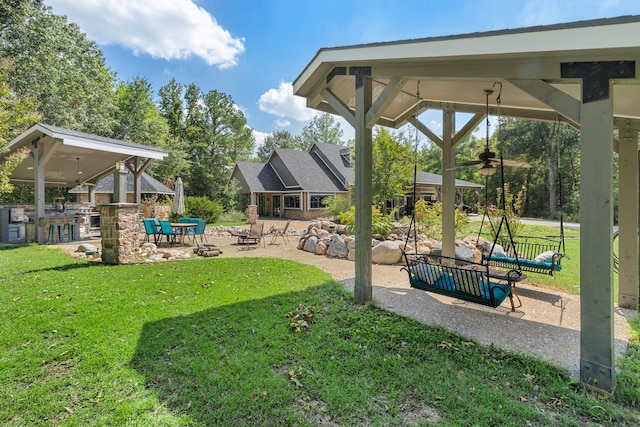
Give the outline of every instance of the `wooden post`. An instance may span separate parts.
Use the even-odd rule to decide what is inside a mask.
[[[355,131],[355,177],[356,187],[355,202],[356,222],[355,226],[356,246],[354,298],[358,303],[363,304],[372,299],[372,254],[371,241],[372,233],[371,229],[372,221],[372,129],[366,126],[366,115],[372,104],[372,81],[369,77],[370,69],[366,67],[354,67],[350,71],[356,78],[355,117],[356,124]]]
[[[638,227],[639,223],[639,189],[638,178],[639,174],[638,151],[638,130],[628,127],[619,129],[619,185],[618,208],[619,232],[618,244],[619,264],[619,283],[618,306],[638,310],[639,306],[639,274],[638,267],[640,258],[639,251]]]
[[[612,140],[613,134],[612,97],[582,103],[581,114],[580,151],[581,161],[580,192],[580,248],[581,260],[580,264],[581,286],[580,293],[581,315],[581,335],[580,374],[582,381],[607,391],[613,391],[615,384],[615,350],[614,343],[612,235],[613,219],[613,159]]]

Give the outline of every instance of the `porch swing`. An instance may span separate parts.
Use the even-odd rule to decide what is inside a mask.
[[[509,297],[511,311],[515,311],[513,287],[516,282],[522,279],[522,275],[519,271],[513,270],[497,273],[491,270],[489,263],[479,263],[430,253],[424,255],[418,251],[415,209],[417,190],[418,133],[416,133],[413,192],[412,197],[414,207],[403,250],[403,254],[406,266],[401,269],[408,273],[410,286],[419,289],[444,295],[466,302],[470,302],[495,308],[499,306]],[[407,250],[412,235],[415,249],[411,251]],[[419,81],[417,85],[416,98],[420,100]],[[417,110],[415,118],[417,121]]]
[[[557,271],[561,270],[561,260],[565,255],[563,210],[562,205],[562,185],[560,169],[559,144],[557,142],[558,155],[558,170],[560,218],[560,236],[537,237],[525,236],[519,236],[517,240],[513,237],[511,228],[505,215],[506,207],[504,168],[505,162],[500,149],[500,168],[502,193],[501,200],[502,215],[497,226],[492,223],[488,211],[487,185],[485,185],[485,211],[478,234],[478,241],[482,232],[485,218],[488,220],[495,237],[490,247],[479,245],[480,249],[484,251],[483,260],[489,265],[496,267],[509,268],[521,271],[552,275]],[[554,126],[555,141],[559,142],[559,131],[558,120]],[[498,107],[499,127],[501,123],[500,106],[501,101],[499,93],[496,99]],[[507,232],[508,239],[500,234],[504,225]]]

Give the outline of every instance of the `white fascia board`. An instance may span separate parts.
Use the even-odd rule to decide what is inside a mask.
[[[112,144],[107,142],[95,141],[83,139],[76,139],[63,135],[54,135],[53,138],[59,139],[63,140],[63,144],[80,148],[128,155],[155,159],[160,160],[169,155],[163,151],[149,150],[142,148],[127,146]]]
[[[456,36],[363,45],[329,48],[319,51],[308,65],[294,82],[294,93],[301,96],[309,94],[303,88],[316,73],[325,78],[327,67],[364,65],[373,66],[380,65],[386,62],[407,61],[415,61],[425,63],[452,60],[479,60],[487,57],[504,59],[534,56],[538,58],[549,57],[570,61],[577,56],[604,55],[628,55],[633,51],[640,49],[637,36],[640,32],[640,22],[636,21],[578,27],[570,25],[562,25],[540,30],[536,28],[509,31],[469,34]]]

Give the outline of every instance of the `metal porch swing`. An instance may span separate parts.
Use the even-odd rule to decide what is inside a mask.
[[[504,176],[504,166],[508,164],[503,158],[501,148],[499,161],[502,193],[501,200],[502,215],[497,226],[491,222],[491,218],[488,214],[487,194],[487,185],[485,185],[485,211],[478,234],[479,241],[486,217],[495,237],[490,248],[479,246],[484,251],[483,260],[491,266],[514,269],[518,271],[522,271],[552,275],[561,269],[560,261],[565,255],[563,210],[562,205],[562,184],[560,170],[560,160],[558,155],[558,161],[560,221],[560,233],[558,237],[542,237],[520,236],[515,240],[508,221],[505,215],[506,209],[506,199],[505,195],[506,187]],[[502,121],[500,110],[501,98],[500,100],[501,84],[500,91],[496,99],[500,126]],[[523,162],[518,162],[507,165],[530,168],[530,165]],[[556,120],[554,132],[556,137],[559,138],[559,128]],[[506,230],[508,239],[501,235],[503,225]],[[488,125],[488,97],[487,93],[487,127]]]
[[[418,236],[416,225],[415,205],[417,194],[417,177],[418,133],[416,133],[413,192],[413,211],[403,251],[405,264],[402,270],[406,271],[409,277],[410,286],[415,288],[448,296],[464,302],[470,302],[495,308],[499,306],[508,298],[511,306],[511,310],[515,312],[514,295],[513,291],[515,282],[521,280],[522,274],[515,270],[497,272],[490,268],[489,263],[480,263],[440,255],[419,253],[417,244]],[[410,240],[413,235],[415,249],[411,251],[407,250]],[[416,98],[420,101],[419,82],[417,83]]]

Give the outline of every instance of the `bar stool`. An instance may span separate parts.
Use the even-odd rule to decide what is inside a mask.
[[[55,223],[51,223],[49,226],[49,230],[47,242],[50,243],[56,243],[56,238],[58,242],[61,242],[63,238],[63,227],[61,223],[57,222]]]
[[[65,230],[64,229],[66,229],[66,234],[68,241],[79,240],[80,236],[79,224],[78,223],[76,219],[73,219],[72,222],[64,224],[63,229],[63,235],[65,234]]]

